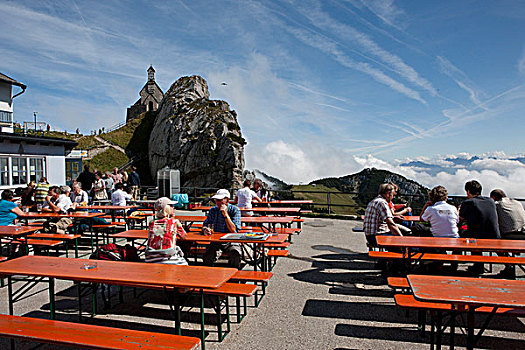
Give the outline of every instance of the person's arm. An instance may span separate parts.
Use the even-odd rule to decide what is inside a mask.
[[[226,224],[227,227],[230,232],[237,232],[237,227],[230,216],[227,209],[228,209],[228,205],[226,204],[222,204],[220,208],[220,212],[223,216],[225,220]]]
[[[60,212],[61,209],[56,205],[52,202],[50,196],[46,197],[46,199],[48,203],[48,207],[43,208],[42,211],[47,212],[56,212],[56,213]]]
[[[433,205],[434,204],[430,201],[427,201],[422,209],[421,213],[420,214],[421,218],[423,216],[425,211],[428,207]]]
[[[233,201],[230,201],[231,204],[237,204],[238,202],[238,196],[236,195]]]
[[[25,213],[17,206],[16,206],[10,211],[12,212],[18,216],[19,217]],[[16,224],[17,223],[17,219],[16,219],[12,222]]]
[[[399,236],[403,236],[401,232],[395,223],[392,217],[388,217],[386,220],[386,223],[390,231],[393,235]]]
[[[262,199],[259,197],[254,193],[252,195],[252,202],[254,201],[256,202],[260,202],[258,203],[262,202]]]
[[[209,226],[210,222],[215,221],[211,218],[213,217],[213,213],[212,213],[214,208],[212,207],[209,212],[206,219],[203,223],[203,227],[202,232],[204,235],[211,235],[212,231],[212,230],[208,228],[208,224]]]

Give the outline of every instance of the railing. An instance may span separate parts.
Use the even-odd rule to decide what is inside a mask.
[[[108,133],[118,129],[126,125],[126,122],[122,122],[118,124],[112,126],[106,130],[105,129],[105,133]]]
[[[318,200],[314,199],[312,204],[301,206],[305,209],[310,209],[315,213],[331,214],[350,215],[360,215],[364,214],[368,201],[377,196],[376,192],[365,193],[353,192],[325,191],[275,190],[271,190],[271,197],[281,199],[312,199],[313,194]],[[195,202],[212,203],[211,196],[216,192],[218,188],[182,187],[181,192],[188,194],[190,202]],[[413,214],[418,216],[429,197],[420,195],[404,194],[400,193],[394,199],[394,203],[407,203],[412,209]],[[459,206],[467,197],[466,196],[452,195],[448,199],[449,203]],[[352,200],[357,199],[360,201],[355,204],[341,204],[336,201],[343,196],[347,196]],[[237,189],[230,188],[229,190],[232,195]],[[525,202],[525,199],[519,198],[514,198],[521,202]],[[146,191],[148,187],[143,186],[142,190]],[[365,199],[363,203],[358,197]],[[319,199],[322,195],[323,200]],[[148,188],[154,188],[153,186]]]

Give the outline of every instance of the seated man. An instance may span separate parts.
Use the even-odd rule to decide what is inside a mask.
[[[52,212],[65,214],[70,208],[72,204],[70,199],[66,196],[58,186],[53,186],[49,189],[46,201],[42,210],[44,212]]]
[[[124,189],[124,185],[120,182],[115,184],[115,191],[112,193],[111,198],[112,205],[117,206],[126,206],[127,200],[131,200],[132,196],[128,193],[123,190]]]
[[[501,236],[502,239],[515,239],[520,240],[525,239],[525,210],[522,204],[518,201],[507,197],[504,191],[500,189],[491,190],[490,196],[495,202],[498,219],[498,223]],[[498,277],[505,278],[515,279],[515,266],[511,265],[505,265],[505,269],[498,274]]]
[[[403,236],[393,219],[393,214],[388,203],[394,198],[395,189],[393,184],[380,184],[378,196],[371,201],[366,208],[364,220],[364,230],[367,241],[372,247],[377,247],[376,235],[394,235]]]
[[[70,198],[72,202],[72,207],[74,210],[78,206],[83,206],[87,205],[89,200],[88,195],[86,191],[82,190],[80,182],[74,182],[72,186],[73,186],[73,190],[70,194]]]
[[[62,189],[57,186],[50,187],[46,201],[42,210],[44,212],[50,212],[62,214],[66,214],[71,207],[72,204],[70,198],[64,194]],[[72,224],[72,219],[63,217],[61,218],[51,218],[42,224],[45,232],[60,233],[65,233],[69,225]],[[34,253],[40,253],[36,248]]]
[[[467,231],[461,236],[465,237],[485,239],[500,239],[500,234],[498,224],[498,220],[495,203],[491,198],[481,196],[482,190],[482,186],[477,180],[470,180],[465,185],[465,189],[468,199],[461,204],[459,214],[460,218],[460,222],[467,222]],[[467,270],[472,274],[476,276],[484,272],[484,265],[481,263],[476,263]],[[481,253],[472,252],[471,254],[481,255]]]
[[[421,220],[423,221],[430,222],[431,226],[430,227],[422,225],[418,223],[414,225],[413,231],[414,235],[423,236],[446,237],[459,238],[458,229],[459,216],[457,208],[447,203],[448,193],[445,187],[441,186],[436,186],[429,192],[429,201],[424,206],[421,213]]]
[[[216,206],[211,208],[207,217],[203,224],[203,233],[206,235],[212,235],[211,225],[213,225],[213,232],[224,233],[230,233],[237,232],[241,227],[241,214],[239,208],[233,205],[229,204],[230,194],[228,190],[224,189],[219,189],[216,194],[212,197],[215,201]],[[223,252],[227,252],[229,265],[232,267],[239,268],[241,263],[241,248],[239,243],[213,243],[208,246],[203,259],[205,265],[213,265],[219,259]]]

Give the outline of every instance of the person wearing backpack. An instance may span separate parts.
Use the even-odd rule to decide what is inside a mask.
[[[180,221],[174,217],[173,201],[166,197],[161,197],[156,201],[154,206],[155,214],[155,219],[149,224],[148,239],[145,254],[145,262],[181,265],[188,265],[183,253],[179,246],[176,245],[178,238],[184,238],[186,233]]]

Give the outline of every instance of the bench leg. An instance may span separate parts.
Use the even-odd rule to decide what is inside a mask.
[[[204,301],[204,294],[202,288],[200,291],[201,312],[201,349],[204,350],[205,350],[205,337],[206,335],[205,328]]]
[[[55,279],[53,278],[49,278],[49,293],[50,313],[50,319],[54,320],[55,318],[55,298],[54,291]]]

